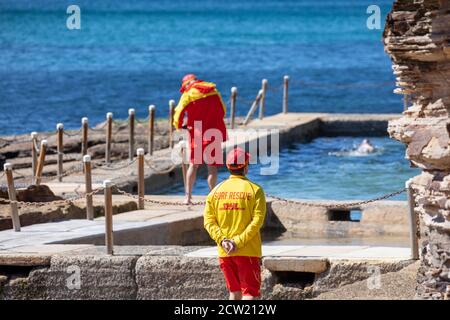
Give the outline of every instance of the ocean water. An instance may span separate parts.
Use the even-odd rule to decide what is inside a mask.
[[[378,137],[370,139],[375,148],[375,152],[370,154],[358,154],[355,150],[363,138],[353,137],[336,137],[332,138],[320,137],[308,143],[294,143],[280,151],[279,170],[276,175],[261,175],[260,170],[264,165],[259,164],[251,165],[248,176],[251,180],[261,185],[266,193],[288,198],[311,199],[364,200],[371,199],[404,188],[405,181],[419,173],[419,169],[412,169],[404,158],[405,147],[400,143],[386,137]],[[198,177],[195,187],[194,194],[204,195],[209,192],[205,177]],[[165,194],[184,194],[184,188],[181,184],[161,192]],[[230,175],[224,167],[219,173],[219,182],[225,179]],[[406,199],[405,193],[390,199],[402,200]]]
[[[157,105],[157,117],[167,117],[169,99],[179,99],[179,79],[186,73],[195,72],[203,79],[216,82],[226,101],[232,86],[237,86],[239,91],[238,115],[245,114],[261,83],[262,77],[269,80],[267,114],[273,114],[281,111],[281,83],[284,74],[290,74],[290,111],[346,112],[378,112],[393,113],[402,111],[401,97],[392,94],[395,79],[392,73],[390,60],[384,52],[381,37],[385,17],[392,5],[392,1],[340,0],[301,0],[297,1],[277,0],[204,0],[200,1],[162,0],[157,1],[139,0],[126,1],[112,0],[97,1],[79,0],[0,0],[0,134],[28,133],[32,131],[54,130],[56,123],[61,122],[68,128],[79,128],[81,118],[87,115],[92,123],[101,122],[108,111],[114,112],[116,118],[125,118],[129,107],[136,108],[138,116],[145,117],[149,103]],[[75,3],[81,8],[81,30],[68,30],[66,26],[67,6]],[[366,9],[371,4],[380,5],[382,25],[380,30],[369,30],[366,25],[367,16]]]

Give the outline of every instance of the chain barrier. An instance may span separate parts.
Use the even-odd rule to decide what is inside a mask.
[[[135,122],[138,124],[147,124],[149,120],[149,116],[148,115],[145,119],[141,120],[140,120],[137,118],[135,118]]]
[[[81,128],[76,131],[72,131],[74,132],[70,133],[64,130],[63,133],[65,135],[69,137],[73,137],[78,136],[81,134],[82,128]]]
[[[187,204],[184,203],[179,201],[174,201],[160,200],[150,199],[145,197],[141,197],[132,194],[120,189],[116,186],[112,186],[118,193],[131,198],[137,201],[141,199],[145,202],[156,204],[165,205],[167,205],[186,206]],[[188,205],[205,205],[207,203],[204,201],[197,201],[192,203]]]
[[[19,201],[15,201],[7,199],[0,199],[0,201],[1,201],[7,204],[16,203],[21,207],[40,207],[50,205],[54,205],[73,204],[73,202],[83,199],[88,196],[92,196],[104,190],[104,187],[100,187],[95,189],[91,192],[77,195],[77,196],[70,198],[52,201],[46,202],[35,202]]]
[[[152,161],[144,158],[144,161],[149,168],[159,174],[164,174],[168,173],[172,171],[179,166],[177,165],[179,164],[174,164],[170,167],[162,170],[154,166],[154,163],[150,162]]]
[[[387,199],[393,197],[402,193],[408,189],[405,188],[400,190],[371,199],[362,201],[342,203],[328,204],[320,203],[308,202],[297,200],[288,199],[273,195],[267,193],[266,196],[277,200],[289,203],[302,205],[307,206],[316,207],[320,207],[330,209],[346,209],[355,208],[367,204]]]
[[[94,127],[89,128],[89,130],[93,131],[94,132],[104,132],[105,128],[107,124],[107,122],[104,122],[101,126],[97,127],[94,128]]]
[[[131,161],[128,161],[128,163],[124,165],[120,166],[115,166],[113,167],[108,164],[104,163],[100,164],[94,164],[93,166],[93,170],[94,168],[96,169],[108,171],[113,171],[126,168],[134,164],[137,160],[137,158],[136,158]]]

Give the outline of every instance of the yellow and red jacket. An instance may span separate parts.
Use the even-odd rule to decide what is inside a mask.
[[[228,179],[221,183],[212,190],[207,197],[206,204],[204,211],[204,226],[211,237],[218,245],[219,257],[226,257],[227,255],[221,245],[222,240],[227,239],[233,240],[237,246],[237,250],[230,254],[230,256],[242,256],[261,257],[262,254],[260,230],[264,222],[266,211],[266,203],[264,191],[260,186],[252,182],[243,176],[231,175]]]
[[[192,132],[196,136],[201,133],[202,139],[204,132],[209,129],[218,129],[221,133],[224,141],[227,139],[226,130],[224,119],[226,112],[226,107],[222,100],[221,96],[214,83],[197,80],[190,84],[186,87],[175,110],[173,121],[173,125],[176,129],[180,129],[183,125],[183,120],[186,113],[188,114],[187,126],[192,137]],[[194,132],[194,121],[202,121],[202,132]]]

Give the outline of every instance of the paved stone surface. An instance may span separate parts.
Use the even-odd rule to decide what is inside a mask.
[[[358,246],[273,246],[263,246],[262,250],[263,256],[284,257],[310,257],[346,260],[350,259],[367,260],[391,259],[406,260],[410,259],[410,249],[402,247],[380,247]],[[187,256],[194,257],[217,257],[217,248],[213,247],[208,247],[187,254]]]

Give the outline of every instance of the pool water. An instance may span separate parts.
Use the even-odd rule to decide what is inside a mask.
[[[369,139],[375,147],[375,153],[364,155],[354,151],[364,138],[360,137],[320,137],[308,143],[294,143],[280,150],[279,172],[274,175],[260,175],[261,164],[256,164],[250,167],[249,178],[263,187],[267,194],[271,194],[288,198],[309,199],[363,200],[380,196],[404,188],[405,181],[419,173],[419,169],[409,167],[409,162],[404,158],[405,150],[404,145],[387,137],[376,137]],[[194,194],[203,195],[209,192],[205,177],[199,176],[194,189]],[[162,191],[163,194],[184,194],[184,188],[181,184]],[[222,168],[219,173],[219,182],[226,179],[229,175],[226,169]],[[391,199],[402,200],[407,198],[404,193]]]

